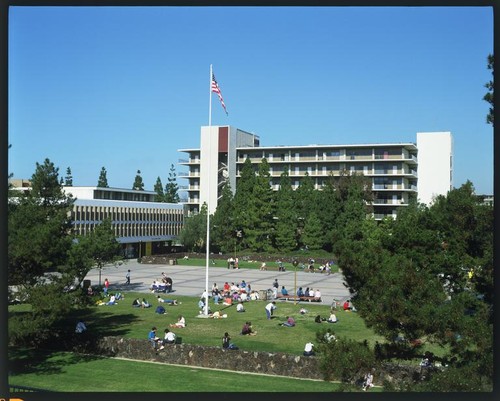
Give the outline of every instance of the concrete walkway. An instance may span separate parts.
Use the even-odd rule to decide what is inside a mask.
[[[177,295],[190,296],[201,296],[206,284],[206,266],[185,266],[175,265],[141,264],[134,259],[130,259],[118,267],[108,265],[103,268],[101,274],[101,285],[106,278],[110,281],[110,291],[120,291],[127,290],[148,293],[150,286],[154,280],[161,280],[161,272],[172,278],[174,292],[168,297],[172,298]],[[350,294],[344,284],[343,278],[340,273],[333,273],[329,275],[318,273],[310,273],[302,271],[288,271],[284,272],[272,271],[261,271],[257,269],[231,269],[216,267],[208,267],[208,284],[209,292],[214,282],[221,288],[225,281],[238,283],[243,280],[255,290],[260,291],[270,289],[276,277],[281,288],[283,284],[288,290],[289,294],[294,294],[294,287],[312,287],[321,291],[323,303],[331,304],[334,299],[340,300],[348,298]],[[99,285],[99,269],[92,269],[85,279],[91,280],[91,285]],[[125,285],[125,276],[129,268],[131,272],[131,285]]]

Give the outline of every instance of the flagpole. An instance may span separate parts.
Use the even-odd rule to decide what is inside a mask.
[[[208,164],[207,179],[207,218],[206,225],[207,223],[206,232],[206,268],[205,291],[205,296],[204,315],[208,317],[208,301],[209,299],[208,294],[209,272],[209,255],[210,233],[210,184],[211,162],[210,160],[211,156],[211,120],[212,98],[212,78],[213,74],[212,69],[212,64],[210,64],[209,91],[209,110],[208,143],[207,166]]]

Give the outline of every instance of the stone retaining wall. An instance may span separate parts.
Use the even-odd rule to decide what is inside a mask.
[[[174,344],[168,345],[162,350],[155,351],[147,340],[116,337],[105,337],[97,340],[85,341],[69,346],[72,351],[89,353],[108,356],[163,363],[219,369],[234,371],[276,375],[310,379],[325,380],[320,370],[320,360],[318,356],[308,357],[277,352],[275,353],[239,350],[225,350],[221,348],[186,344]],[[420,367],[385,363],[374,373],[374,384],[381,385],[386,380],[393,383],[413,382],[421,379]]]
[[[257,352],[240,350],[227,350],[217,347],[211,347],[186,344],[176,344],[166,345],[164,349],[156,352],[147,340],[133,339],[128,339],[117,337],[104,337],[96,342],[91,349],[86,348],[84,352],[91,352],[103,355],[164,363],[195,366],[217,369],[287,376],[314,379],[324,379],[318,367],[319,363],[317,358],[278,353]]]

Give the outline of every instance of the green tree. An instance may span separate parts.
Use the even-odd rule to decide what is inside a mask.
[[[211,228],[211,234],[210,239],[215,248],[225,253],[229,253],[236,248],[239,237],[236,236],[236,231],[241,228],[236,223],[234,217],[234,211],[233,196],[229,181],[227,181],[224,185],[222,189],[221,199],[219,200],[217,208],[213,216],[210,220]]]
[[[74,201],[72,197],[65,195],[58,179],[58,170],[49,159],[45,159],[44,164],[36,163],[36,170],[31,179],[31,189],[25,192],[19,191],[14,192],[15,197],[9,198],[8,211],[8,244],[9,284],[26,284],[31,286],[37,283],[45,272],[49,270],[55,270],[64,263],[67,252],[71,245],[71,238],[67,235],[71,229],[71,222],[68,218],[69,211]]]
[[[36,170],[31,179],[31,189],[27,191],[11,191],[8,204],[8,259],[9,285],[15,285],[19,291],[19,296],[31,304],[31,310],[9,322],[9,337],[14,341],[35,342],[44,340],[53,335],[53,325],[82,301],[83,295],[79,285],[90,269],[103,263],[119,259],[120,246],[114,236],[108,220],[102,223],[87,237],[74,238],[72,231],[72,222],[69,217],[75,199],[64,192],[58,177],[58,170],[48,158],[42,164],[36,164]]]
[[[490,104],[489,112],[486,118],[486,122],[494,126],[494,83],[493,79],[484,85],[489,91],[484,95],[483,99]],[[489,54],[487,60],[487,67],[492,73],[492,77],[494,74],[494,56],[491,54]]]
[[[109,187],[107,179],[107,172],[105,167],[102,167],[100,173],[98,180],[97,187],[102,188],[107,188]]]
[[[175,170],[174,164],[171,164],[170,172],[169,173],[168,182],[165,187],[165,202],[170,203],[178,203],[180,202],[180,198],[178,192],[179,188],[176,179],[177,176]]]
[[[144,191],[144,185],[143,180],[141,176],[141,171],[139,170],[138,169],[136,175],[132,188],[133,190]]]
[[[322,246],[327,252],[332,252],[333,248],[333,239],[332,230],[337,224],[336,222],[341,210],[340,198],[337,195],[336,190],[335,177],[331,173],[318,195],[318,199],[317,202],[319,206],[316,212],[320,221],[321,221],[323,228],[322,232],[320,235],[322,239]]]
[[[331,232],[334,254],[339,243],[342,238],[346,240],[360,238],[362,235],[362,229],[365,219],[370,215],[373,210],[371,205],[373,200],[373,195],[371,191],[371,182],[364,176],[355,174],[351,175],[347,171],[342,171],[340,176],[335,182],[335,194],[337,197],[337,203],[340,207]]]
[[[67,186],[73,186],[73,179],[71,169],[70,167],[67,167],[66,171],[66,175],[64,179],[64,185]]]
[[[253,193],[256,182],[255,171],[249,158],[247,158],[244,163],[240,173],[240,177],[238,181],[234,197],[234,218],[235,224],[243,228],[245,234],[241,241],[241,247],[248,248],[250,243],[254,243],[255,233],[251,231],[255,224],[256,216],[252,215],[254,208],[252,207],[254,194]]]
[[[8,283],[17,287],[20,298],[29,300],[32,306],[31,311],[21,316],[9,326],[9,333],[13,335],[12,339],[23,339],[40,340],[46,338],[50,333],[50,328],[53,323],[67,312],[72,302],[69,295],[62,290],[72,281],[66,276],[61,277],[62,267],[67,263],[67,256],[72,246],[71,229],[71,222],[68,218],[74,199],[65,194],[59,181],[58,170],[48,158],[42,164],[36,163],[36,169],[31,178],[31,187],[29,191],[12,191],[8,203]]]
[[[374,369],[377,365],[374,353],[369,347],[366,342],[359,342],[346,338],[339,338],[330,342],[325,340],[326,329],[318,331],[316,335],[317,345],[320,361],[320,368],[324,374],[326,380],[339,380],[344,383],[354,385],[355,382],[363,378],[364,374]]]
[[[186,218],[182,230],[179,235],[179,240],[189,251],[198,252],[206,252],[206,238],[207,216],[207,206],[205,202],[201,208],[200,213]]]
[[[154,192],[155,190],[156,194],[154,198],[155,202],[165,202],[165,195],[163,189],[163,185],[161,181],[161,179],[158,175],[156,183],[154,187]]]
[[[305,222],[309,214],[315,208],[316,196],[316,192],[314,188],[314,183],[310,175],[306,172],[294,194],[295,205],[297,212],[298,216],[302,218]]]
[[[249,204],[249,214],[252,218],[251,225],[246,228],[246,236],[248,236],[248,242],[250,249],[259,252],[270,252],[273,248],[272,244],[274,235],[274,196],[273,191],[270,185],[270,179],[269,164],[264,157],[258,167],[258,172],[255,178],[255,184]]]
[[[91,268],[95,268],[99,269],[99,277],[101,277],[102,268],[107,264],[117,264],[123,260],[121,253],[121,246],[115,236],[112,226],[111,218],[108,217],[100,222],[89,234],[78,238],[78,244],[73,247],[72,257],[70,265],[73,269],[75,268],[79,269],[77,276],[78,283],[81,283],[88,272]],[[101,285],[101,281],[99,278],[99,285]]]
[[[295,210],[295,205],[293,199],[293,189],[291,185],[291,180],[289,176],[288,169],[285,167],[280,179],[280,186],[276,194],[276,203],[275,212],[276,216],[275,233],[274,240],[276,249],[281,252],[289,252],[296,249],[297,244],[296,240],[297,224],[297,214]]]
[[[486,276],[482,282],[493,282],[487,277],[493,271],[491,267],[493,221],[492,208],[481,204],[474,192],[472,184],[468,182],[460,188],[451,190],[446,196],[438,197],[430,207],[413,202],[407,207],[402,209],[394,221],[384,221],[380,225],[362,224],[360,230],[348,226],[336,249],[341,269],[358,311],[368,326],[391,341],[398,339],[411,340],[419,338],[449,350],[445,357],[455,373],[467,381],[466,373],[474,372],[475,377],[479,377],[483,387],[492,387],[492,340],[493,326],[492,311],[493,287],[487,284],[478,286],[469,275],[471,268],[476,268]],[[452,380],[452,377],[436,375],[432,380]],[[409,352],[408,342],[395,343]],[[484,272],[482,266],[489,266]],[[469,386],[476,388],[473,382]]]
[[[322,233],[324,229],[320,221],[315,212],[311,212],[308,216],[305,221],[304,226],[301,237],[301,241],[305,247],[306,245],[309,250],[318,250],[322,248],[323,242],[323,237]]]

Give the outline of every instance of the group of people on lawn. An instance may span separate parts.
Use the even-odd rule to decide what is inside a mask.
[[[148,339],[150,342],[154,350],[163,350],[167,344],[175,344],[177,338],[176,334],[169,329],[165,327],[164,334],[164,338],[162,339],[157,336],[157,329],[154,325],[148,335]]]

